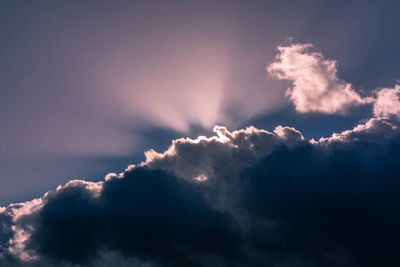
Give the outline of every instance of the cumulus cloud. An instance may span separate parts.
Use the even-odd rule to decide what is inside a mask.
[[[351,84],[342,80],[337,77],[337,61],[325,59],[322,53],[314,52],[310,52],[312,44],[293,44],[288,46],[278,46],[279,52],[274,61],[267,67],[267,71],[274,77],[281,80],[287,80],[292,82],[292,86],[285,93],[293,103],[297,111],[302,113],[315,112],[330,114],[338,113],[345,114],[351,106],[364,104],[373,102],[373,98],[365,98],[359,95],[354,89]]]
[[[393,115],[399,116],[400,112],[400,85],[397,85],[393,88],[384,88],[377,91],[376,95],[376,100],[373,107],[374,115],[378,117],[381,116],[385,117],[389,117]]]
[[[184,138],[175,140],[165,152],[147,151],[145,162],[129,166],[123,173],[109,173],[103,181],[93,182],[74,180],[32,201],[10,205],[0,210],[0,266],[7,266],[148,266],[397,266],[400,262],[396,248],[400,234],[398,230],[400,201],[398,194],[400,187],[399,174],[400,129],[397,120],[381,117],[371,119],[351,129],[317,141],[305,139],[299,130],[289,127],[278,126],[271,132],[250,127],[232,132],[221,126],[214,127],[215,137]]]
[[[351,107],[367,104],[373,105],[373,113],[375,117],[395,117],[400,115],[400,86],[396,85],[392,88],[383,88],[375,90],[375,95],[363,97],[353,88],[352,84],[342,80],[337,75],[337,61],[326,59],[322,53],[311,51],[312,45],[296,43],[286,46],[278,46],[278,53],[273,62],[267,66],[267,71],[271,76],[281,80],[287,80],[291,82],[292,86],[286,90],[286,95],[294,105],[296,110],[301,113],[310,113],[308,112],[331,114],[346,114]]]

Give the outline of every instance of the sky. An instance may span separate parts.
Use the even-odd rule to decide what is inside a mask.
[[[276,55],[276,47],[291,40],[301,43],[311,43],[328,58],[337,60],[339,76],[359,89],[369,91],[378,87],[393,86],[398,78],[399,46],[397,3],[386,1],[306,1],[298,4],[293,1],[252,1],[245,3],[239,1],[190,3],[186,1],[168,3],[153,1],[119,2],[111,4],[106,1],[55,3],[47,2],[8,1],[1,3],[0,30],[1,41],[0,48],[0,71],[1,169],[0,203],[4,204],[36,196],[72,178],[96,179],[109,171],[122,171],[126,165],[144,160],[143,151],[150,148],[165,149],[173,138],[209,134],[215,124],[225,125],[232,130],[250,125],[271,130],[279,123],[299,128],[309,137],[320,137],[352,126],[362,116],[354,118],[297,115],[283,95],[288,83],[272,79],[265,71],[265,67]],[[21,189],[20,184],[30,185]]]
[[[399,266],[394,245],[400,234],[397,229],[400,185],[398,181],[400,150],[400,51],[400,5],[395,1],[115,1],[5,1],[0,4],[0,218],[0,266],[332,266]]]

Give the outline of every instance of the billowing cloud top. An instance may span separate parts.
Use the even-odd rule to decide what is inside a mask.
[[[214,137],[201,136],[196,139],[184,138],[174,140],[169,148],[161,154],[151,149],[145,153],[146,160],[138,165],[130,165],[124,172],[107,174],[104,180],[96,182],[73,180],[37,199],[0,208],[0,266],[400,266],[397,245],[400,236],[398,211],[400,207],[400,167],[398,163],[400,156],[399,87],[378,89],[372,97],[361,97],[350,85],[336,78],[336,62],[325,60],[321,54],[308,52],[310,45],[295,45],[279,48],[280,54],[268,70],[279,78],[292,80],[293,86],[287,93],[298,111],[334,113],[354,105],[372,103],[375,117],[366,120],[352,129],[317,140],[304,138],[301,132],[291,127],[278,126],[271,132],[253,127],[232,131],[220,126],[214,127]]]

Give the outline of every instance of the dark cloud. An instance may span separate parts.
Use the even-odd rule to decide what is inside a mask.
[[[136,166],[132,165],[122,174],[108,174],[105,180],[98,183],[74,180],[37,199],[23,203],[10,205],[0,213],[0,263],[6,266],[130,266],[398,266],[400,262],[396,247],[400,236],[398,211],[400,207],[400,167],[398,163],[400,156],[400,131],[398,121],[382,118],[373,118],[351,130],[317,140],[305,140],[300,132],[292,128],[279,126],[272,132],[251,128],[230,132],[223,127],[215,127],[216,137],[175,140],[169,149],[162,154],[151,150],[146,153],[146,161]]]
[[[206,203],[198,190],[190,183],[160,170],[151,170],[146,167],[139,167],[126,172],[123,179],[110,179],[102,184],[102,191],[97,195],[86,188],[84,184],[78,183],[67,186],[47,196],[45,204],[29,221],[35,229],[26,244],[26,250],[31,249],[56,261],[69,261],[75,263],[88,263],[97,256],[99,251],[115,250],[125,255],[134,255],[143,260],[155,261],[171,266],[183,266],[194,265],[198,262],[197,258],[206,255],[217,255],[234,259],[239,247],[239,240],[228,215],[215,211]]]
[[[398,195],[400,187],[398,159],[400,155],[400,143],[398,138],[382,146],[362,140],[349,146],[340,145],[326,149],[317,148],[311,145],[304,145],[295,149],[281,148],[242,173],[243,191],[247,210],[257,217],[265,218],[274,222],[273,227],[264,229],[258,229],[253,233],[257,238],[251,241],[264,250],[274,249],[283,257],[299,255],[313,261],[319,266],[397,266],[400,260],[396,251],[396,243],[400,236],[399,226],[400,220],[397,211],[400,207],[400,199]]]

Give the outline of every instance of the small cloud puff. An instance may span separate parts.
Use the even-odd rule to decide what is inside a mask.
[[[393,115],[398,116],[400,115],[400,85],[397,85],[393,88],[385,88],[381,89],[376,92],[376,99],[374,103],[373,110],[375,116],[378,117],[389,117]]]

